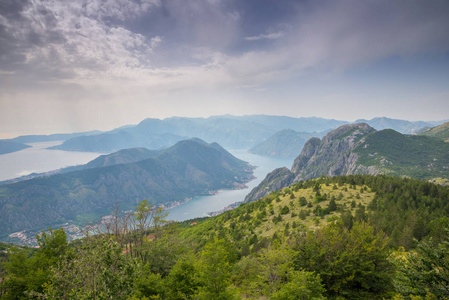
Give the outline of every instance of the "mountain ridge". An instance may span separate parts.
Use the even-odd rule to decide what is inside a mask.
[[[422,135],[440,138],[444,140],[445,142],[449,142],[449,122],[446,122],[438,126],[430,128],[420,133],[420,135]]]
[[[245,202],[251,202],[274,191],[273,188],[281,188],[297,182],[324,176],[350,175],[357,174],[371,175],[382,174],[397,176],[406,176],[423,180],[434,180],[440,178],[449,178],[449,171],[446,167],[449,163],[449,144],[435,138],[415,135],[404,135],[391,129],[386,129],[378,131],[365,123],[344,125],[328,133],[323,139],[313,138],[307,141],[301,153],[295,160],[291,169],[275,170],[267,175],[266,179],[245,197]],[[282,180],[286,183],[283,185],[277,184]]]
[[[254,115],[252,116],[214,116],[207,118],[193,118],[175,117],[163,119],[148,118],[133,126],[125,128],[119,131],[112,131],[89,137],[80,137],[67,140],[62,144],[51,149],[84,151],[104,151],[117,150],[121,148],[142,147],[156,149],[170,146],[180,140],[192,137],[198,137],[207,142],[216,142],[229,149],[247,149],[268,138],[278,131],[288,128],[299,131],[322,131],[348,123],[344,121],[332,120],[320,118],[297,118],[278,116]],[[159,144],[150,144],[147,140],[151,141],[151,137],[159,137]],[[164,139],[168,133],[172,135],[173,139],[178,138],[177,141]]]
[[[285,129],[277,132],[266,140],[256,145],[247,151],[256,154],[261,155],[278,157],[287,158],[294,158],[299,155],[306,141],[312,137],[321,137],[324,135],[322,132],[318,133],[297,132],[297,131],[290,129]]]
[[[80,222],[84,215],[104,213],[105,216],[115,204],[120,204],[125,209],[134,207],[139,200],[148,199],[150,203],[157,205],[172,206],[198,195],[205,195],[217,190],[225,188],[242,188],[246,182],[253,178],[252,172],[253,168],[249,164],[238,159],[220,149],[217,145],[212,145],[192,139],[183,141],[164,151],[157,156],[136,162],[124,164],[116,164],[36,178],[11,184],[0,185],[0,209],[2,234],[32,228],[47,227],[56,223],[64,223],[69,221]]]

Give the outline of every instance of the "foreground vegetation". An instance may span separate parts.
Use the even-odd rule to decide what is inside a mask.
[[[141,202],[131,217],[120,218],[116,210],[113,221],[104,229],[103,233],[68,243],[63,230],[51,230],[38,236],[39,248],[30,253],[29,249],[10,248],[4,263],[3,299],[45,298],[50,299],[347,299],[449,299],[449,242],[447,229],[449,225],[449,188],[422,181],[384,176],[342,176],[304,181],[269,195],[256,202],[245,204],[220,216],[179,223],[167,223],[164,211],[152,209],[145,200]]]

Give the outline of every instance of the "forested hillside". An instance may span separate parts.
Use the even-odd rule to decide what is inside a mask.
[[[44,297],[79,299],[101,299],[105,298],[128,299],[449,299],[449,239],[446,231],[449,225],[449,188],[422,181],[384,176],[356,176],[327,177],[303,181],[215,217],[163,225],[167,218],[162,210],[155,210],[145,201],[140,202],[131,218],[114,218],[102,234],[67,244],[63,230],[50,231],[39,236],[40,247],[29,257],[25,250],[12,249],[4,266],[3,299],[14,299],[29,295]]]
[[[70,222],[83,227],[87,221],[101,218],[109,213],[111,206],[118,204],[127,209],[132,209],[140,199],[148,199],[151,204],[167,206],[176,205],[194,196],[207,195],[219,189],[229,189],[242,188],[246,182],[253,178],[251,166],[233,156],[216,143],[208,144],[198,139],[191,139],[180,142],[166,150],[156,153],[148,150],[136,149],[122,151],[98,158],[82,167],[75,167],[76,171],[41,177],[10,184],[0,185],[0,237],[9,233],[29,229],[38,229]]]
[[[449,142],[449,122],[447,122],[445,123],[440,125],[432,128],[430,128],[421,133],[422,135],[434,137],[439,138],[447,142]]]

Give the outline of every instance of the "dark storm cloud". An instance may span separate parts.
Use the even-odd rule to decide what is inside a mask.
[[[134,80],[138,77],[144,82],[151,82],[161,73],[160,81],[180,81],[199,73],[217,84],[241,86],[255,86],[289,77],[296,73],[312,69],[330,72],[372,63],[386,58],[445,53],[449,52],[449,2],[445,0],[420,1],[416,0],[383,1],[329,0],[308,1],[288,0],[283,1],[265,0],[191,0],[76,0],[70,1],[48,0],[3,0],[0,7],[0,76],[13,76],[39,80],[65,78],[113,78]],[[190,78],[182,85],[187,86],[193,83]]]
[[[65,40],[63,35],[57,29],[54,15],[43,6],[39,5],[34,8],[38,15],[36,19],[31,19],[27,16],[25,11],[31,8],[34,5],[28,1],[19,1],[5,0],[0,5],[1,20],[0,23],[0,65],[2,70],[13,71],[17,68],[22,68],[27,59],[26,53],[37,47],[44,47],[49,44],[58,43],[63,43]]]

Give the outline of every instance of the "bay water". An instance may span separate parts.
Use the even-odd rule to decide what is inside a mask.
[[[39,173],[46,172],[70,166],[85,164],[103,154],[105,153],[71,151],[51,150],[45,148],[53,146],[60,145],[62,141],[54,141],[50,142],[28,143],[31,147],[16,152],[0,155],[0,181],[11,179],[31,174],[32,173]]]
[[[279,167],[284,167],[291,168],[293,163],[293,159],[262,156],[249,153],[245,150],[227,150],[236,157],[249,163],[252,165],[257,167],[254,171],[254,175],[256,178],[246,184],[248,188],[237,190],[220,190],[216,195],[201,196],[195,197],[186,203],[177,206],[169,210],[168,220],[182,221],[195,218],[208,216],[208,213],[218,211],[234,203],[243,201],[246,195],[264,179],[268,173]]]
[[[207,216],[207,212],[213,212],[218,211],[233,203],[243,201],[246,195],[263,180],[268,173],[277,168],[284,166],[290,168],[293,163],[293,159],[278,158],[262,156],[249,153],[245,150],[228,150],[231,154],[240,159],[248,162],[252,165],[257,167],[254,171],[255,179],[247,183],[247,188],[239,190],[221,190],[215,195],[195,197],[186,203],[177,206],[169,210],[168,220],[181,221],[194,218]],[[44,142],[28,144],[33,147],[7,154],[0,155],[0,181],[15,178],[33,173],[41,173],[75,165],[85,164],[103,154],[103,153],[51,150],[45,148],[57,145],[62,142]]]

